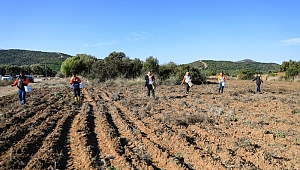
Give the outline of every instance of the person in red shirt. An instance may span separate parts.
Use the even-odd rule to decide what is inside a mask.
[[[24,105],[26,101],[26,96],[25,85],[26,87],[29,83],[29,79],[25,76],[24,71],[22,71],[21,70],[20,75],[11,86],[17,86],[18,88],[18,95],[20,102],[21,100],[21,105]]]
[[[78,101],[80,100],[80,87],[81,79],[75,75],[77,74],[75,72],[74,74],[73,72],[72,77],[70,80],[70,84],[71,84],[73,89],[74,95],[75,100]]]

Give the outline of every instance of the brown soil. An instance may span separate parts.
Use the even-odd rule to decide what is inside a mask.
[[[265,82],[262,86],[263,94],[254,94],[255,85],[252,81],[228,80],[224,94],[216,94],[217,84],[193,86],[189,95],[185,95],[185,90],[183,86],[158,86],[156,90],[157,99],[147,97],[143,86],[124,86],[109,84],[102,84],[95,87],[87,85],[83,90],[81,101],[77,102],[73,100],[71,88],[66,81],[60,81],[53,87],[53,80],[44,82],[33,84],[33,91],[27,95],[27,105],[21,106],[15,93],[1,94],[0,101],[0,169],[103,169],[177,170],[184,169],[190,170],[209,169],[300,169],[300,87],[298,82]],[[5,87],[0,90],[2,91],[11,87]],[[18,91],[14,86],[11,91]]]

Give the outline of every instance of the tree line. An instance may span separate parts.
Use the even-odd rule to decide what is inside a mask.
[[[280,67],[280,71],[283,72],[284,72],[286,73],[286,77],[289,78],[291,78],[295,76],[300,74],[300,61],[296,62],[297,61],[288,60],[290,61],[284,61]]]
[[[82,54],[78,54],[71,58],[66,59],[62,64],[61,69],[61,74],[64,76],[69,76],[73,73],[75,73],[89,78],[96,79],[102,82],[109,80],[114,80],[118,78],[127,79],[135,79],[139,77],[143,77],[150,69],[156,76],[156,79],[160,80],[163,84],[167,80],[173,80],[169,83],[178,84],[184,76],[185,72],[189,72],[193,77],[194,83],[201,83],[205,82],[206,78],[201,72],[201,70],[192,66],[188,64],[184,64],[178,65],[172,62],[163,65],[159,65],[158,59],[151,56],[147,58],[145,62],[144,62],[137,58],[131,59],[122,52],[111,52],[106,58],[102,59],[98,59],[90,55]]]
[[[157,79],[158,79],[162,82],[179,83],[186,71],[190,72],[195,82],[202,83],[206,81],[206,76],[216,75],[220,72],[224,72],[226,75],[231,76],[243,75],[243,79],[252,79],[255,74],[260,73],[267,73],[286,72],[286,77],[291,78],[296,75],[300,74],[300,61],[284,61],[281,65],[273,63],[262,63],[251,61],[236,62],[226,61],[218,61],[208,60],[196,61],[189,64],[175,64],[173,61],[166,64],[160,65],[158,60],[152,56],[148,57],[145,62],[137,58],[131,59],[122,52],[113,52],[103,59],[98,59],[93,56],[85,54],[78,54],[74,56],[67,55],[62,53],[33,51],[12,49],[13,50],[0,50],[0,75],[8,74],[13,75],[19,74],[20,70],[24,70],[26,74],[46,76],[69,76],[74,72],[80,75],[101,81],[111,80],[119,78],[126,79],[133,79],[142,77],[150,70],[155,73]],[[204,67],[203,62],[205,62],[209,67]]]
[[[5,65],[1,64],[0,67],[0,75],[19,75],[20,71],[22,70],[26,73],[24,74],[33,75],[37,75],[46,77],[48,76],[52,77],[56,75],[56,73],[58,72],[54,71],[46,65],[42,64],[36,64],[20,66],[10,65]]]

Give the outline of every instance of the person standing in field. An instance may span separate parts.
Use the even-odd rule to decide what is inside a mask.
[[[257,76],[251,81],[256,81],[257,88],[256,92],[261,94],[261,83],[263,83],[263,81],[261,75],[262,74],[257,74]]]
[[[75,75],[77,74],[75,73],[73,73],[72,76],[71,80],[70,78],[70,83],[72,86],[74,94],[74,99],[77,101],[81,100],[80,99],[80,87],[81,79]]]
[[[183,85],[183,83],[186,87],[186,94],[190,93],[189,92],[190,86],[192,79],[192,78],[189,73],[190,72],[186,72],[185,75],[182,80],[181,85]]]
[[[225,84],[226,78],[223,72],[221,72],[218,77],[218,93],[223,93],[224,91]]]
[[[21,105],[24,105],[26,101],[26,96],[25,85],[26,87],[29,83],[29,80],[25,75],[24,71],[20,71],[20,75],[15,81],[12,85],[11,83],[12,88],[13,86],[17,86],[18,88],[18,95],[20,102],[21,100]]]
[[[151,97],[150,96],[150,91],[152,92],[152,96],[155,100],[155,93],[154,89],[155,85],[155,78],[152,72],[150,70],[147,75],[146,74],[145,79],[146,83],[145,81],[145,87],[147,87],[147,96]]]

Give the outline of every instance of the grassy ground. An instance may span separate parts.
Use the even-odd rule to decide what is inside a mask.
[[[11,84],[15,81],[13,80],[8,80],[10,81],[4,80],[0,80],[0,86],[6,86]]]

